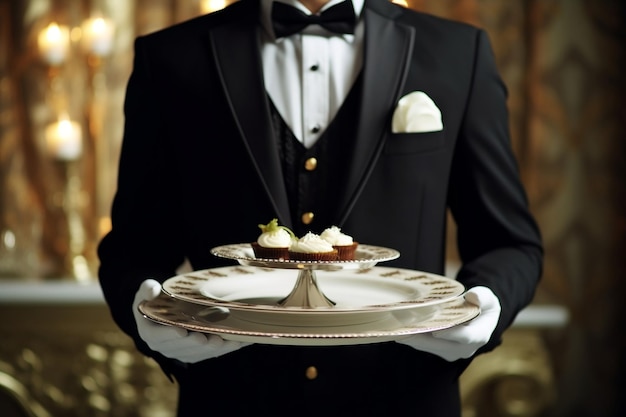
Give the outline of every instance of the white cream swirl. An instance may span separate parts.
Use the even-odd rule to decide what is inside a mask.
[[[257,242],[260,246],[268,248],[289,248],[292,242],[292,238],[286,230],[282,229],[278,229],[269,232],[265,232],[259,235]]]
[[[334,246],[348,246],[353,244],[353,239],[352,237],[341,232],[340,228],[336,226],[331,227],[326,229],[320,234],[321,238],[325,240]]]
[[[331,244],[317,235],[311,232],[309,232],[298,240],[293,242],[291,246],[290,250],[294,252],[307,253],[319,253],[330,252],[334,250]]]

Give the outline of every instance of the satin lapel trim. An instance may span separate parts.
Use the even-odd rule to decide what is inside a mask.
[[[354,156],[349,174],[339,217],[339,224],[343,224],[369,177],[381,152],[386,131],[390,129],[391,116],[399,97],[400,92],[405,82],[415,41],[415,31],[412,27],[396,23],[393,19],[384,16],[366,7],[364,11],[366,30],[364,48],[363,83],[363,92],[359,115],[359,122],[356,130],[358,146],[354,150]]]
[[[272,202],[276,215],[282,224],[291,224],[288,200],[283,178],[277,146],[275,142],[266,90],[264,86],[259,44],[256,25],[242,22],[236,24],[219,26],[211,31],[211,44],[216,60],[219,73],[227,100],[240,132],[264,186]],[[233,45],[237,45],[238,50],[233,50]]]

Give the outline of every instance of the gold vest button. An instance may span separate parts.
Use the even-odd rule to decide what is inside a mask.
[[[312,366],[310,366],[306,369],[305,374],[306,378],[310,380],[313,380],[317,378],[318,374],[316,367]]]
[[[304,166],[307,171],[312,171],[316,169],[317,165],[317,159],[313,157],[312,158],[308,158],[305,162]]]
[[[314,217],[314,213],[310,212],[306,212],[301,216],[301,220],[303,224],[307,225],[311,223],[312,222]]]

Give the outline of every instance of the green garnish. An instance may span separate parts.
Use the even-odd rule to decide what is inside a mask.
[[[261,229],[262,233],[268,233],[275,232],[281,229],[282,229],[288,232],[292,239],[297,240],[297,238],[293,232],[288,228],[284,226],[278,224],[278,219],[274,218],[266,225],[260,224],[257,226]]]

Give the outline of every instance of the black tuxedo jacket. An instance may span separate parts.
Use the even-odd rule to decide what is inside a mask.
[[[310,409],[312,413],[335,410],[376,415],[379,410],[421,411],[430,416],[458,414],[457,378],[469,361],[448,362],[396,343],[334,348],[308,348],[253,345],[223,357],[188,366],[166,359],[151,351],[138,337],[130,308],[140,282],[147,278],[167,279],[187,257],[196,270],[225,264],[208,252],[214,246],[255,240],[259,232],[256,225],[277,217],[282,224],[293,225],[286,193],[264,85],[259,47],[259,7],[255,0],[242,0],[227,9],[136,39],[135,60],[124,107],[126,118],[117,192],[112,209],[112,230],[99,245],[101,286],[113,316],[121,328],[134,338],[140,350],[158,360],[181,384],[181,408],[198,400],[208,409],[266,406],[275,412]],[[446,213],[449,208],[458,226],[458,249],[463,263],[457,278],[468,287],[484,285],[492,289],[501,302],[502,312],[496,332],[484,351],[494,348],[520,309],[530,303],[541,272],[542,251],[539,233],[529,210],[509,141],[505,88],[497,72],[487,36],[479,29],[401,8],[384,0],[366,0],[363,12],[366,30],[364,46],[363,89],[358,121],[353,130],[356,140],[346,177],[336,178],[344,192],[337,201],[327,201],[334,215],[310,227],[316,232],[335,224],[361,242],[399,249],[402,257],[386,265],[443,273],[445,257]],[[444,131],[425,133],[391,133],[391,117],[400,97],[417,90],[427,92],[442,112]],[[318,366],[319,378],[309,382],[303,375],[309,365]],[[242,402],[224,402],[233,391],[242,395]]]

